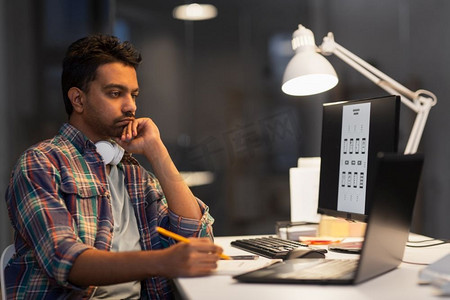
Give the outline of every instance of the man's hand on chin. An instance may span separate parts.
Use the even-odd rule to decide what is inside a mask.
[[[144,154],[145,150],[149,148],[156,143],[161,143],[160,135],[159,130],[154,122],[149,118],[138,118],[128,123],[128,125],[123,128],[122,134],[120,138],[115,138],[115,141],[121,146],[128,152],[136,154]]]

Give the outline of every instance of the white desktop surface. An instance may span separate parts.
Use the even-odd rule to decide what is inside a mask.
[[[349,300],[380,299],[385,300],[396,299],[444,299],[437,295],[431,286],[417,284],[419,270],[425,267],[424,265],[402,263],[397,269],[358,285],[348,286],[293,284],[270,284],[240,283],[228,275],[217,275],[193,278],[179,278],[175,280],[175,284],[183,298],[195,300],[225,300],[252,299],[256,300],[269,299],[285,300],[290,299],[330,299],[335,300],[342,299]],[[450,244],[442,245],[424,248],[414,248],[406,247],[403,261],[421,263],[431,263],[450,253]],[[248,253],[230,246],[230,242],[244,236],[232,236],[228,237],[215,237],[215,243],[223,247],[225,254],[234,255]],[[327,258],[352,257],[357,257],[356,255],[342,254],[334,252],[327,252]],[[428,237],[411,234],[410,240],[424,240]]]

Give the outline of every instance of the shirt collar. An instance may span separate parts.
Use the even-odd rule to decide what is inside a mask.
[[[82,155],[85,153],[86,149],[96,149],[95,144],[89,139],[79,130],[72,125],[68,123],[64,123],[60,129],[59,134],[64,137],[72,143]],[[121,162],[125,162],[136,165],[139,165],[138,161],[130,153],[125,151],[124,155]]]
[[[77,149],[80,153],[84,153],[86,149],[95,149],[95,144],[90,140],[80,131],[69,123],[64,123],[60,129],[59,134],[64,137],[72,143]]]

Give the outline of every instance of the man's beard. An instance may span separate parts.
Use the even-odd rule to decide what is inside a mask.
[[[120,121],[118,120],[123,120],[123,117],[116,119],[108,124],[106,124],[103,122],[97,119],[93,119],[91,123],[91,128],[95,128],[95,131],[105,140],[112,138],[119,138],[122,136],[124,128],[128,125],[122,126],[115,125]]]
[[[110,131],[110,137],[115,138],[113,137],[120,138],[122,136],[124,127],[119,127],[117,128],[111,128]]]
[[[128,124],[124,126],[116,126],[114,125],[110,127],[111,129],[111,137],[118,137],[120,138],[122,136],[124,128],[125,128],[129,125]],[[120,117],[115,119],[113,122],[113,124],[121,123],[122,122],[126,119],[130,119],[134,120],[135,118],[135,117],[134,113],[130,112],[126,112],[123,116]]]
[[[91,128],[95,130],[98,135],[102,136],[103,139],[115,138],[119,138],[122,136],[124,129],[129,123],[122,124],[127,120],[134,120],[135,116],[134,112],[129,111],[125,112],[119,117],[112,120],[105,120],[108,118],[105,115],[96,109],[99,109],[90,105],[90,100],[86,104],[86,109],[89,113],[86,117],[85,122],[88,123]]]

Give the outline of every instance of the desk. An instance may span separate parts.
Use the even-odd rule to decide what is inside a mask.
[[[292,299],[328,299],[337,300],[342,299],[349,300],[380,299],[384,300],[413,299],[443,299],[436,296],[432,287],[417,285],[418,271],[426,266],[403,263],[397,269],[358,285],[352,286],[312,285],[280,284],[265,284],[241,283],[226,275],[218,275],[194,278],[180,278],[175,280],[176,287],[183,298],[194,300],[233,300],[248,299],[252,300],[273,299],[285,300]],[[431,263],[450,253],[450,244],[424,248],[414,248],[406,247],[403,261],[410,262]],[[216,237],[215,242],[224,248],[224,252],[229,255],[238,255],[246,252],[230,246],[230,242],[243,236],[231,236],[229,237]],[[341,254],[329,251],[327,258],[352,257],[347,254]],[[410,234],[410,240],[424,240],[428,237]]]

